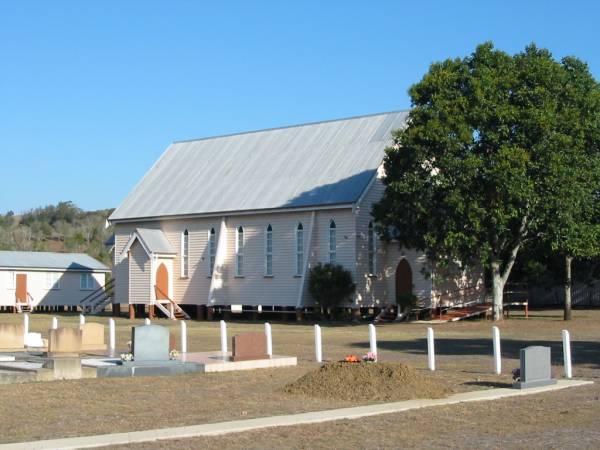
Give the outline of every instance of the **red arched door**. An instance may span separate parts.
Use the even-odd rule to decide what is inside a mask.
[[[162,300],[168,298],[169,284],[169,278],[168,271],[164,263],[161,263],[157,270],[156,275],[156,285],[157,289],[156,296],[157,300]]]
[[[412,276],[412,271],[410,265],[404,257],[399,263],[397,267],[395,275],[396,285],[396,300],[400,294],[412,294],[413,287]]]

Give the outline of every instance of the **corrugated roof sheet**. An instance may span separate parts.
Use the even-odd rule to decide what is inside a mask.
[[[172,254],[176,253],[171,244],[164,233],[160,230],[153,229],[137,228],[136,232],[146,247],[151,253],[166,254]]]
[[[24,251],[0,251],[0,267],[13,268],[52,269],[82,271],[90,270],[101,271],[111,271],[108,267],[87,254],[79,253],[34,252]]]
[[[404,125],[408,112],[401,111],[302,125],[173,143],[118,208],[114,211],[108,220],[117,220],[178,215],[220,213],[249,210],[257,210],[354,203],[365,189],[384,157],[384,149],[391,144],[391,131]]]

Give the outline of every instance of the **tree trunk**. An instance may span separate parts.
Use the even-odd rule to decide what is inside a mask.
[[[571,270],[571,266],[573,258],[572,256],[566,255],[565,258],[565,287],[564,316],[564,320],[567,321],[572,319],[571,310],[571,289],[572,283]]]
[[[501,261],[494,261],[491,263],[492,273],[492,281],[493,303],[493,320],[497,321],[503,319],[503,292],[505,281],[501,273]]]

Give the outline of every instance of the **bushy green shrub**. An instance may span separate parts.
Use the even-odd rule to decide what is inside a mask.
[[[412,309],[416,307],[417,302],[417,298],[414,294],[410,293],[402,293],[397,296],[396,302],[399,306],[401,311],[407,311]]]
[[[355,291],[356,286],[352,279],[351,273],[340,265],[324,264],[320,263],[310,269],[308,289],[315,301],[316,305],[326,310],[337,307],[350,297]]]

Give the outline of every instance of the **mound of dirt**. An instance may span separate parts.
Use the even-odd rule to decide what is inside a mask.
[[[357,363],[335,362],[324,364],[318,369],[307,373],[296,381],[285,386],[283,392],[321,398],[352,401],[398,401],[422,398],[440,398],[446,396],[453,391],[439,380],[435,380],[424,373],[402,364],[396,363]]]

